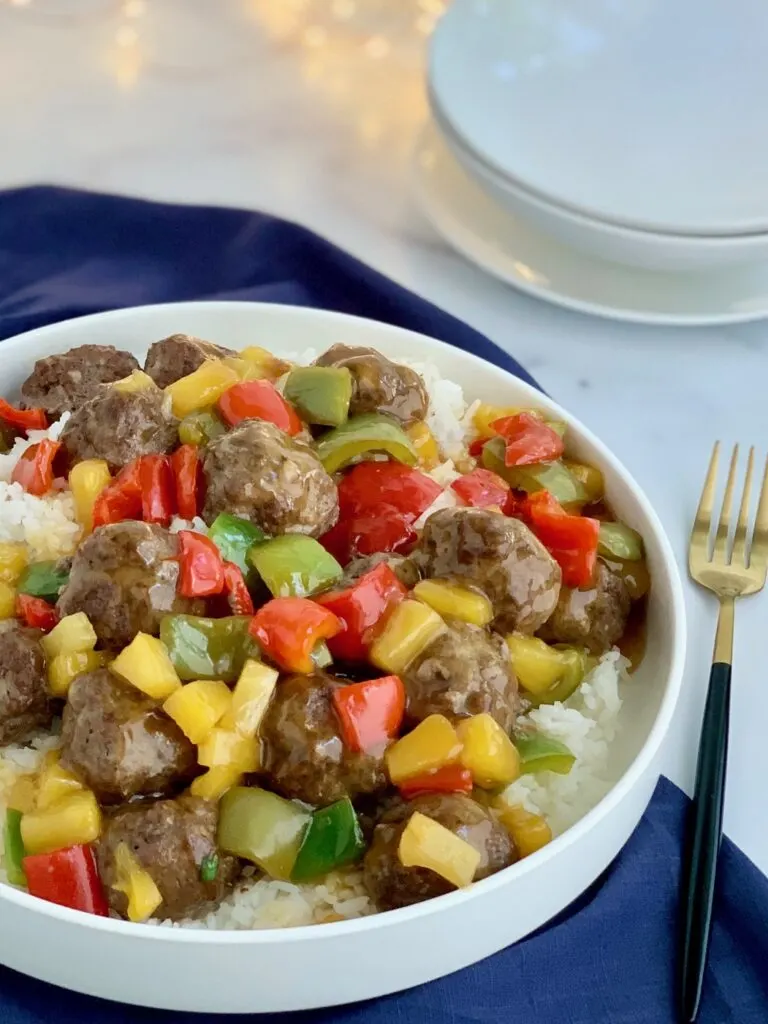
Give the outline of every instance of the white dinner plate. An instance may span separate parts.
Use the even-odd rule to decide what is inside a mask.
[[[494,202],[454,159],[434,124],[429,122],[417,143],[414,160],[414,186],[425,212],[439,233],[461,254],[491,274],[521,290],[552,303],[602,317],[651,324],[684,325],[705,325],[754,321],[768,316],[768,263],[695,273],[670,273],[654,272],[606,262],[563,246]]]

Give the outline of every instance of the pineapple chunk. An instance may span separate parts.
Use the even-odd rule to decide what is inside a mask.
[[[90,790],[75,791],[44,810],[23,814],[21,821],[21,834],[27,854],[47,853],[75,845],[92,843],[98,839],[101,829],[101,812],[95,796]]]
[[[396,784],[408,778],[417,776],[439,769],[458,760],[462,747],[461,742],[452,724],[444,716],[435,714],[426,718],[411,732],[404,736],[387,749],[385,756],[387,766],[391,781]]]
[[[202,681],[191,682],[174,691],[163,704],[163,709],[176,723],[192,743],[201,744],[232,705],[232,694],[228,686],[220,681]]]
[[[441,616],[459,619],[478,626],[486,626],[494,617],[493,608],[489,599],[482,593],[469,587],[443,580],[423,580],[418,583],[412,592],[415,597],[429,606]]]
[[[389,673],[399,674],[430,644],[446,630],[445,624],[436,611],[417,600],[405,599],[393,610],[383,631],[373,644],[370,651],[370,662]]]
[[[15,616],[16,608],[16,598],[17,596],[15,588],[10,584],[4,581],[0,580],[0,620],[12,618]]]
[[[458,888],[465,887],[471,884],[481,859],[480,851],[435,820],[419,812],[414,812],[401,836],[398,851],[400,861],[404,867],[417,867],[426,868],[435,872]]]
[[[78,612],[61,619],[51,632],[42,638],[42,644],[47,658],[51,659],[63,654],[74,652],[92,651],[95,647],[97,642],[97,636],[85,612]]]
[[[510,784],[520,776],[520,757],[516,748],[509,737],[499,724],[488,713],[481,713],[459,723],[456,731],[463,745],[460,759],[462,764],[471,772],[474,783],[482,788],[494,788]]]
[[[111,480],[111,476],[108,465],[105,460],[89,459],[78,463],[69,471],[69,483],[75,504],[77,519],[87,533],[93,529],[93,508],[96,500],[101,493]]]
[[[202,775],[193,780],[190,789],[191,795],[210,801],[218,801],[230,789],[242,783],[243,774],[238,765],[219,765],[211,768]]]
[[[528,856],[549,843],[553,838],[551,829],[543,816],[530,812],[520,805],[497,805],[497,816],[511,836],[521,858]]]
[[[243,736],[256,736],[263,717],[274,691],[279,675],[277,671],[255,660],[248,660],[245,664],[233,692],[231,708],[222,719],[220,724],[223,728],[234,731]]]
[[[255,738],[242,736],[237,733],[215,727],[198,749],[198,760],[201,765],[211,768],[222,767],[230,767],[244,773],[257,771],[260,761],[260,752],[258,742]]]
[[[138,633],[134,639],[115,659],[110,666],[111,671],[124,679],[152,698],[160,701],[165,700],[181,686],[181,682],[172,663],[166,647],[161,640],[144,633]]]
[[[105,665],[107,660],[103,652],[87,651],[72,651],[58,655],[48,662],[48,679],[49,689],[52,695],[59,698],[65,698],[74,679],[83,674],[94,671]]]
[[[37,781],[36,810],[43,811],[75,792],[81,791],[85,788],[76,776],[62,767],[59,762],[59,751],[47,754],[44,764]]]
[[[0,581],[9,584],[15,584],[28,564],[28,549],[24,543],[2,542],[0,546]]]
[[[426,470],[433,470],[440,463],[440,452],[436,439],[427,425],[422,421],[417,421],[407,427],[406,432],[410,438],[417,453],[419,465]]]
[[[115,852],[115,868],[117,879],[111,887],[117,891],[124,893],[128,900],[127,915],[130,921],[140,923],[151,917],[162,901],[162,897],[151,875],[143,868],[125,843],[119,843]]]
[[[165,389],[165,393],[171,396],[173,414],[180,419],[195,411],[209,407],[215,404],[222,394],[239,381],[238,373],[219,359],[206,360],[206,361],[194,372],[172,383]]]
[[[134,393],[155,388],[157,387],[153,379],[143,371],[138,369],[133,371],[130,375],[117,381],[113,382],[112,387],[119,392],[124,393]]]

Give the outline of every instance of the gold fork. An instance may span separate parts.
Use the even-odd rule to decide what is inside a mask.
[[[700,740],[691,822],[683,874],[680,993],[682,1017],[686,1024],[697,1019],[710,933],[717,861],[721,838],[727,752],[735,599],[759,592],[765,584],[768,561],[768,460],[765,468],[754,526],[750,532],[750,502],[755,448],[749,451],[737,523],[731,540],[731,510],[737,478],[738,446],[734,446],[715,537],[712,545],[713,511],[719,456],[719,441],[714,447],[689,544],[689,572],[693,579],[716,594],[720,603],[713,659]]]

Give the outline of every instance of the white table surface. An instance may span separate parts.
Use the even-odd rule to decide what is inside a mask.
[[[302,222],[478,329],[516,356],[549,392],[610,443],[653,500],[683,565],[687,534],[713,439],[768,445],[768,325],[688,329],[646,328],[602,321],[545,305],[494,281],[450,251],[423,220],[412,199],[407,166],[414,137],[425,116],[421,64],[423,37],[408,28],[419,12],[439,9],[441,0],[377,0],[388,15],[360,14],[377,6],[376,0],[343,0],[0,0],[0,187],[55,183],[162,199],[258,208]],[[768,873],[768,845],[763,776],[768,726],[768,674],[766,667],[768,592],[739,606],[726,826],[730,836]],[[684,694],[666,754],[665,773],[690,791],[714,628],[715,602],[687,584],[690,655]],[[329,10],[350,20],[332,23]]]

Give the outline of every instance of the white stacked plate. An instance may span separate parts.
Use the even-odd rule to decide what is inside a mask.
[[[435,163],[440,163],[443,182],[437,200],[426,195],[429,211],[446,235],[445,219],[463,219],[466,231],[480,230],[475,201],[481,196],[505,222],[508,255],[523,257],[534,248],[550,250],[550,260],[570,260],[598,276],[610,269],[640,283],[638,308],[613,308],[609,295],[598,313],[681,322],[750,319],[768,314],[768,135],[761,124],[768,95],[768,63],[763,55],[768,32],[768,7],[763,0],[734,0],[734,4],[700,4],[695,0],[557,0],[455,0],[433,36],[428,86],[434,123],[420,147],[419,172],[423,193],[435,188]],[[650,291],[679,291],[679,305],[668,294],[655,304]],[[583,287],[582,308],[596,305],[588,287]],[[579,306],[578,296],[547,296]],[[549,277],[545,267],[533,268],[533,276]],[[702,302],[691,299],[698,288]]]

